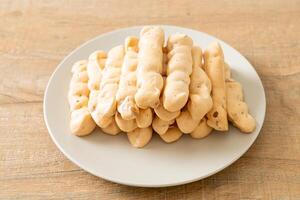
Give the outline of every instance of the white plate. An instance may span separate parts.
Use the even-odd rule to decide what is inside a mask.
[[[231,164],[244,154],[256,139],[263,124],[265,113],[266,104],[264,90],[263,86],[259,77],[255,70],[247,60],[238,52],[227,44],[220,40],[204,33],[189,29],[172,26],[163,26],[166,36],[172,33],[178,32],[187,34],[193,39],[194,43],[204,48],[211,42],[217,40],[222,46],[224,53],[226,62],[231,66],[233,77],[244,86],[245,99],[249,106],[249,110],[256,120],[257,124],[256,130],[251,134],[242,134],[238,130],[231,126],[228,134],[223,134],[213,133],[206,138],[201,140],[192,139],[187,135],[183,136],[180,140],[172,144],[165,144],[158,136],[154,136],[149,144],[145,147],[141,149],[133,148],[129,143],[125,134],[120,134],[117,136],[111,136],[104,134],[98,129],[91,135],[86,137],[77,137],[71,134],[69,128],[69,108],[67,100],[67,94],[69,83],[71,76],[71,67],[73,63],[81,59],[86,59],[93,51],[101,49],[108,51],[110,48],[123,43],[126,36],[133,35],[139,36],[140,27],[132,27],[115,31],[101,35],[87,42],[69,54],[58,66],[50,79],[45,93],[44,102],[44,116],[47,127],[51,137],[60,150],[72,161],[83,169],[95,175],[110,181],[133,186],[156,187],[179,185],[202,179],[218,172]]]

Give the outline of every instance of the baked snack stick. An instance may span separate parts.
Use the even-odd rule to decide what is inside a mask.
[[[179,140],[182,135],[182,132],[177,128],[179,127],[173,126],[171,127],[166,131],[167,132],[161,135],[159,135],[163,141],[167,143],[171,143],[176,141]]]
[[[141,128],[145,128],[150,126],[152,122],[152,113],[151,108],[143,109],[138,108],[135,102],[134,96],[136,92],[137,88],[136,83],[136,73],[137,63],[138,39],[134,37],[128,37],[125,41],[125,45],[126,53],[123,64],[122,69],[121,77],[119,87],[116,98],[118,102],[118,111],[121,116],[117,115],[115,117],[117,123],[124,132],[129,132],[133,130],[138,127]]]
[[[123,48],[122,44],[111,49],[108,53],[108,55],[105,63],[105,67],[103,71],[101,80],[100,85],[100,89],[99,94],[97,98],[97,105],[96,107],[99,119],[102,120],[110,119],[111,123],[112,122],[112,118],[115,114],[117,106],[116,98],[116,94],[118,90],[119,83],[121,71],[121,67],[123,62],[124,54],[124,46]],[[110,123],[106,124],[97,124],[102,128],[103,128],[107,127]]]
[[[98,126],[102,127],[106,127],[107,126],[112,122],[112,118],[110,117],[103,117],[102,115],[97,108],[97,102],[98,96],[100,92],[100,84],[102,76],[103,70],[104,69],[107,56],[106,52],[99,50],[101,51],[96,51],[89,56],[87,67],[87,71],[89,79],[88,82],[88,87],[90,91],[90,92],[88,104],[89,113],[90,111],[92,117]]]
[[[229,121],[230,121],[234,124],[233,125],[240,129],[241,131],[246,133],[250,133],[255,130],[256,124],[255,119],[249,114],[248,107],[246,103],[244,101],[243,93],[241,84],[235,81],[228,81],[230,82],[226,82],[227,94],[227,109]]]
[[[137,79],[137,85],[138,89],[135,95],[135,101],[139,108],[146,109],[150,107],[155,108],[159,103],[159,99],[161,91],[163,87],[163,81],[161,73],[162,73],[163,55],[164,32],[160,27],[154,26],[147,26],[142,29],[140,33],[139,48],[138,56]]]
[[[127,136],[129,141],[133,147],[139,148],[143,147],[150,142],[150,141],[152,137],[152,133],[153,131],[151,127],[146,127],[148,128],[136,128],[136,129],[132,131],[127,133]]]
[[[119,122],[122,127],[119,127],[123,130],[125,130],[125,126],[128,131],[125,131],[131,144],[135,147],[140,148],[148,144],[151,139],[153,131],[151,127],[152,121],[153,116],[151,108],[146,108],[148,109],[139,109],[139,113],[136,118],[137,119],[129,120],[124,120],[117,117],[118,112],[117,114],[116,112],[116,120],[119,120]]]
[[[151,126],[152,122],[152,112],[151,108],[146,108],[148,109],[140,109],[136,119],[132,120],[128,120],[132,122],[124,121],[127,122],[127,127],[131,125],[132,130],[128,131],[125,131],[129,140],[133,147],[140,148],[144,146],[149,143],[152,137],[152,133],[153,131]],[[136,128],[132,127],[134,126],[138,128]]]
[[[87,60],[83,60],[75,63],[72,68],[72,73],[73,73],[69,88],[68,99],[70,107],[71,112],[70,127],[72,133],[78,136],[84,136],[89,134],[95,129],[96,125],[91,116],[89,112],[87,107],[88,103],[89,91],[87,84],[88,80],[87,71],[86,72],[87,66]]]
[[[199,121],[192,118],[191,114],[188,110],[187,107],[184,107],[184,108],[180,114],[176,119],[176,122],[178,127],[182,133],[187,134],[191,133],[197,126],[200,120]]]
[[[154,131],[160,135],[161,135],[165,134],[171,125],[174,124],[175,120],[174,119],[169,121],[165,121],[161,119],[157,116],[156,115],[152,123],[152,127]]]
[[[226,106],[226,93],[225,80],[224,57],[223,52],[221,46],[216,42],[209,45],[209,47],[205,50],[204,55],[204,68],[211,82],[212,86],[212,92],[213,106],[211,110],[207,114],[207,124],[211,127],[217,130],[222,131],[228,131],[228,126]]]
[[[180,112],[180,109],[179,111],[171,112],[165,109],[163,105],[163,99],[161,95],[160,100],[160,102],[158,106],[155,108],[154,109],[155,114],[162,120],[166,121],[170,121],[175,119],[175,118],[179,116]],[[166,77],[164,76],[163,75],[164,85],[165,86],[166,81]],[[164,91],[164,86],[162,91],[163,93]],[[163,67],[163,69],[165,68],[167,67]]]
[[[230,81],[234,80],[231,78],[231,71],[229,65],[225,62],[224,68],[225,70],[225,82]]]
[[[137,115],[135,119],[127,120],[123,119],[119,112],[116,112],[115,116],[115,120],[120,129],[125,132],[129,132],[134,130],[136,128],[146,128],[152,125],[153,116],[151,108],[146,108],[148,109],[139,109],[139,113]]]
[[[181,111],[170,112],[164,108],[163,103],[163,95],[166,83],[167,63],[168,65],[167,48],[165,47],[163,48],[164,54],[163,70],[163,81],[164,85],[163,87],[159,105],[155,108],[154,109],[155,114],[162,120],[166,121],[170,121],[174,119],[178,116],[179,116],[180,112]]]
[[[244,101],[243,93],[241,84],[236,81],[230,77],[230,68],[227,64],[226,69],[228,71],[226,79],[227,105],[227,112],[229,121],[231,121],[233,125],[240,129],[241,131],[246,133],[250,133],[255,130],[256,126],[256,124],[255,120],[249,113],[247,104]]]
[[[103,116],[101,112],[99,111],[98,102],[98,97],[100,93],[100,91],[98,90],[94,90],[90,92],[88,104],[88,108],[91,115],[95,122],[98,126],[103,128],[108,126],[112,123],[113,119],[113,117],[109,117]]]
[[[165,121],[168,121],[173,120],[180,115],[180,109],[179,111],[171,112],[170,112],[163,107],[163,104],[162,97],[159,105],[157,108],[154,108],[154,111],[157,116],[161,119]]]
[[[117,105],[118,103],[117,109],[121,116],[124,120],[134,120],[139,112],[139,109],[136,104],[134,98],[137,89],[136,82],[136,72],[138,60],[137,56],[138,44],[138,38],[131,36],[126,38],[125,43],[125,48],[126,52],[122,66],[120,81],[118,90],[116,95]]]
[[[113,118],[111,123],[105,128],[102,128],[102,131],[107,134],[114,135],[116,135],[120,133],[121,131],[117,124],[116,123],[115,119]]]
[[[90,91],[97,90],[99,90],[101,78],[102,76],[102,70],[104,69],[107,56],[106,52],[99,50],[100,51],[96,51],[91,54],[88,59],[87,70],[89,80],[88,81],[88,87]]]
[[[151,126],[153,118],[153,112],[151,108],[146,108],[148,109],[139,109],[139,114],[137,116],[135,120],[136,120],[137,127],[141,128],[145,128]]]
[[[191,50],[193,43],[192,39],[186,35],[182,34],[174,34],[169,36],[167,44],[168,53],[168,57],[167,74],[166,83],[163,94],[163,104],[164,108],[170,112],[174,112],[178,111],[185,106],[186,102],[188,101],[189,93],[190,76],[192,72],[192,55]]]
[[[211,129],[211,127],[207,125],[207,120],[204,116],[204,118],[202,118],[200,122],[197,126],[190,134],[192,138],[199,139],[203,138],[209,135],[213,129],[212,127]]]
[[[190,133],[195,130],[198,125],[200,121],[212,107],[212,99],[210,95],[211,91],[211,84],[209,79],[205,73],[202,68],[202,52],[200,48],[195,45],[192,49],[193,64],[193,68],[191,76],[191,82],[189,88],[190,92],[189,93],[189,100],[187,106],[176,119],[177,124],[179,129],[184,133]]]
[[[119,113],[120,112],[116,112],[114,118],[116,122],[116,123],[121,130],[125,132],[129,132],[135,130],[137,128],[137,124],[135,119],[128,120],[124,120],[122,117]]]

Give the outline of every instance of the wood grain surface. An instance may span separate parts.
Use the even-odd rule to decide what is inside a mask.
[[[300,200],[300,0],[272,0],[216,1],[168,0],[164,1],[154,0],[135,1],[131,0],[101,0],[87,1],[83,0],[69,1],[65,0],[39,1],[24,1],[0,0],[0,7],[0,199],[146,199],[241,199]],[[42,104],[45,87],[51,74],[59,62],[72,50],[82,43],[102,33],[124,27],[144,24],[169,24],[187,27],[209,33],[229,43],[249,59],[261,77],[266,92],[267,102],[267,112],[264,126],[256,142],[245,155],[232,165],[219,173],[203,180],[180,186],[165,188],[139,188],[120,185],[103,180],[84,171],[69,161],[56,147],[49,137],[43,118]]]

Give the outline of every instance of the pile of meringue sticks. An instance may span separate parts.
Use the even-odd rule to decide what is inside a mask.
[[[82,60],[75,63],[72,68],[72,74],[68,95],[71,114],[70,124],[71,132],[78,136],[89,135],[98,125],[103,132],[112,135],[116,135],[122,132],[126,133],[131,144],[135,147],[142,147],[148,144],[155,131],[167,144],[176,141],[184,134],[188,134],[194,138],[202,138],[210,134],[212,130],[223,131],[228,131],[228,120],[243,132],[248,133],[252,132],[256,126],[255,119],[249,114],[247,105],[243,99],[243,92],[240,83],[232,79],[230,73],[230,68],[224,61],[224,56],[221,46],[216,42],[209,45],[202,55],[202,49],[195,45],[190,37],[184,34],[171,34],[168,38],[165,46],[165,38],[163,29],[156,26],[145,26],[140,33],[140,38],[130,36],[126,38],[124,44],[114,47],[106,53],[100,50],[91,54],[87,60]]]

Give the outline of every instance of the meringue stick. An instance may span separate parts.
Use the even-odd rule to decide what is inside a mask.
[[[122,67],[120,80],[119,87],[116,95],[117,105],[118,103],[117,109],[121,116],[124,120],[130,120],[135,119],[139,112],[139,109],[136,104],[134,98],[137,89],[136,80],[136,72],[138,60],[137,54],[138,46],[138,38],[131,36],[126,38],[125,43],[125,47],[126,53],[124,59],[124,61]]]
[[[118,111],[122,117],[116,115],[116,120],[122,131],[128,132],[133,130],[137,127],[141,128],[145,128],[150,126],[152,122],[152,112],[150,108],[144,109],[139,109],[135,102],[134,96],[136,92],[137,88],[136,83],[136,71],[138,59],[137,58],[137,54],[138,46],[137,48],[138,39],[134,37],[128,37],[125,41],[125,45],[126,53],[123,64],[122,69],[121,77],[119,87],[116,98],[118,102]],[[127,123],[125,128],[124,126],[125,123]]]
[[[154,109],[155,114],[161,119],[165,121],[170,121],[174,119],[179,116],[180,112],[180,109],[179,111],[171,112],[165,109],[163,105],[163,98],[161,94],[160,101],[159,105],[155,108]],[[166,83],[165,85],[166,82],[166,78],[167,77],[163,76],[164,84],[165,87]],[[163,71],[167,68],[166,65],[163,67]],[[164,86],[162,92],[163,93],[165,88]]]
[[[164,108],[170,112],[174,112],[178,111],[185,106],[186,102],[188,101],[189,93],[190,76],[192,72],[192,55],[191,50],[193,43],[191,38],[184,34],[174,34],[169,36],[167,44],[168,54],[167,76],[165,88],[163,94],[163,104]]]
[[[113,118],[111,123],[105,128],[102,128],[102,131],[107,134],[112,135],[116,135],[120,133],[121,131],[117,124],[116,125],[116,121],[113,119],[115,118]]]
[[[78,136],[84,136],[89,134],[95,129],[96,125],[91,116],[88,110],[89,91],[87,81],[88,83],[87,66],[87,60],[83,60],[75,63],[72,68],[72,78],[70,84],[68,95],[68,99],[70,107],[71,113],[70,128],[72,133]]]
[[[121,130],[125,132],[129,132],[135,130],[137,128],[137,124],[135,120],[136,119],[128,120],[124,120],[118,112],[116,112],[114,118],[115,116],[115,119],[116,123]]]
[[[213,103],[212,104],[212,99],[210,95],[211,91],[211,84],[209,79],[205,73],[202,68],[202,52],[200,48],[195,45],[192,50],[193,60],[193,68],[191,76],[191,82],[189,88],[190,91],[189,96],[189,100],[187,106],[187,108],[182,111],[179,117],[175,118],[179,129],[184,133],[190,133],[195,130],[198,125],[200,121],[212,107]]]
[[[226,106],[226,93],[225,80],[224,57],[222,49],[220,45],[216,42],[209,45],[209,47],[205,50],[204,55],[204,68],[212,84],[212,92],[213,106],[211,110],[207,114],[207,124],[211,127],[217,130],[222,131],[228,131],[228,126]]]
[[[166,133],[165,133],[161,135],[159,135],[163,141],[167,143],[171,143],[176,141],[179,140],[182,135],[182,132],[178,129],[179,128],[175,126],[170,128],[169,128]]]
[[[177,125],[181,132],[185,133],[183,134],[188,134],[192,132],[197,126],[199,122],[199,121],[192,118],[191,114],[188,110],[187,107],[184,107],[184,108],[180,114],[179,117],[176,118],[176,121]]]
[[[231,121],[233,125],[240,129],[241,131],[245,133],[249,133],[255,130],[256,126],[256,124],[255,120],[249,113],[247,104],[244,102],[244,98],[243,94],[242,85],[230,77],[230,68],[227,64],[226,68],[228,73],[227,74],[226,81],[227,103],[227,112],[229,121]]]
[[[139,48],[138,56],[137,79],[137,84],[138,88],[135,97],[135,101],[139,108],[146,109],[150,107],[155,108],[159,103],[159,99],[161,91],[163,87],[162,69],[163,61],[163,54],[164,34],[163,30],[159,27],[153,26],[147,26],[142,29],[140,33]]]
[[[200,122],[197,126],[190,134],[191,137],[196,139],[200,139],[205,137],[209,135],[213,129],[209,126],[208,126],[206,121],[207,121],[205,117],[203,118],[202,118]]]
[[[113,48],[108,52],[108,55],[105,63],[105,67],[103,71],[101,80],[100,85],[100,90],[99,94],[97,98],[97,105],[96,109],[98,110],[100,120],[103,120],[108,121],[109,118],[112,123],[112,117],[115,115],[117,107],[116,94],[118,90],[121,72],[122,62],[123,64],[124,52],[124,47],[121,45]],[[107,124],[100,124],[98,125],[102,128],[108,127],[109,123]]]
[[[125,126],[130,126],[131,130],[127,129],[127,136],[129,140],[130,143],[135,147],[140,148],[144,146],[149,143],[152,137],[152,133],[153,131],[151,126],[152,122],[152,112],[151,108],[146,108],[148,109],[142,109],[138,110],[140,111],[135,120],[132,120],[126,121],[127,125]],[[122,128],[120,129],[123,129],[123,125]]]
[[[96,51],[91,54],[88,59],[87,70],[89,80],[88,81],[88,87],[90,91],[97,90],[99,90],[101,78],[102,76],[102,70],[104,69],[107,56],[106,52],[99,50],[100,51]]]
[[[193,58],[193,71],[191,77],[191,83],[189,87],[190,91],[190,100],[188,104],[188,109],[191,114],[192,118],[198,121],[200,121],[212,107],[213,106],[213,102],[210,93],[211,95],[211,83],[208,77],[202,68],[202,52],[200,48],[201,47],[194,46],[192,50]]]
[[[174,119],[169,121],[165,121],[161,119],[157,116],[156,115],[152,123],[152,127],[154,131],[160,135],[161,135],[165,134],[171,125],[174,124],[175,120]]]
[[[139,128],[145,128],[151,126],[153,118],[153,112],[151,108],[146,108],[148,109],[139,109],[139,113],[136,118],[136,123]]]
[[[109,126],[112,122],[113,121],[113,117],[109,117],[103,116],[101,112],[99,111],[98,102],[98,97],[100,93],[100,91],[98,90],[94,90],[90,92],[88,106],[89,111],[96,124],[100,127],[105,127]]]
[[[231,77],[231,71],[229,65],[225,62],[224,68],[225,70],[225,83],[228,81],[232,81],[233,79]]]
[[[127,133],[127,136],[129,141],[133,147],[139,148],[143,147],[150,142],[150,141],[152,137],[152,133],[153,131],[151,127],[146,127],[148,128],[136,128],[136,129],[132,131]]]
[[[154,108],[154,111],[157,116],[161,119],[165,121],[168,121],[173,120],[180,115],[180,109],[179,111],[171,112],[167,111],[163,106],[163,104],[162,97],[159,105],[157,108]]]
[[[98,96],[100,93],[100,84],[102,76],[103,70],[104,69],[107,56],[106,52],[99,50],[101,51],[96,51],[89,56],[87,67],[87,71],[89,79],[88,82],[88,87],[90,91],[88,106],[89,112],[90,112],[92,117],[98,126],[102,127],[106,127],[107,126],[112,122],[112,118],[110,117],[103,117],[100,112],[97,106],[97,102]]]

